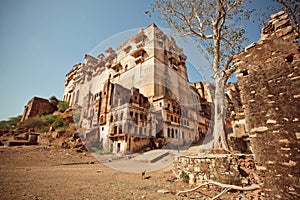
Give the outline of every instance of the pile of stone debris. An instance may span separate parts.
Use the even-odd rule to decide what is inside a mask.
[[[59,148],[72,149],[76,151],[77,152],[81,152],[86,151],[86,149],[77,132],[76,131],[58,130],[60,131],[56,131],[45,133],[47,134],[40,135],[40,144],[43,145],[53,146]]]
[[[57,148],[72,149],[76,151],[77,152],[81,152],[86,151],[86,149],[79,136],[77,132],[76,131],[62,130],[58,130],[56,131],[50,131],[45,133],[25,132],[20,133],[18,132],[11,131],[6,133],[0,134],[0,146],[18,146],[39,145]]]

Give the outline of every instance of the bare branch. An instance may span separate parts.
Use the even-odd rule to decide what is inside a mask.
[[[218,34],[219,38],[221,36],[221,32],[223,28],[223,26],[225,22],[226,16],[226,12],[222,1],[221,0],[217,1],[219,2],[219,12],[218,23],[220,23],[220,25],[218,29]]]
[[[207,185],[210,183],[206,183],[199,185],[191,189],[186,190],[182,191],[179,191],[175,194],[178,195],[184,193],[191,192],[196,190],[203,186]]]
[[[230,64],[233,60],[234,55],[233,57],[232,55],[226,62],[224,65],[224,69],[225,71],[229,69]]]
[[[190,19],[187,19],[187,18],[184,12],[184,5],[180,4],[182,5],[180,5],[182,13],[180,13],[183,18],[183,20],[186,24],[188,27],[190,31],[191,32],[198,36],[199,37],[203,39],[209,39],[213,38],[212,35],[208,35],[204,34],[203,30],[198,28],[199,32],[195,31],[195,29],[191,24]]]
[[[230,188],[225,188],[222,192],[212,198],[212,200],[214,200],[218,198],[222,195],[228,191],[232,189],[233,188],[228,187]]]
[[[223,75],[224,83],[226,83],[230,76],[236,71],[237,67],[238,66],[234,65],[230,67],[230,64],[233,60],[233,56],[231,56],[226,62],[224,66]]]
[[[184,193],[191,192],[196,190],[202,187],[203,186],[211,184],[216,185],[220,187],[225,188],[225,190],[213,198],[214,199],[218,198],[220,196],[226,192],[232,189],[242,191],[249,191],[253,190],[260,189],[260,186],[258,184],[254,184],[247,186],[244,187],[242,186],[233,185],[229,184],[225,184],[218,182],[210,180],[208,180],[204,183],[199,185],[191,189],[186,190],[182,191],[179,191],[175,194],[178,195]]]

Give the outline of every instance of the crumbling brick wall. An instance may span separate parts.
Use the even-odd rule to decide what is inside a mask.
[[[226,184],[231,184],[243,186],[247,186],[252,184],[256,184],[260,182],[259,178],[255,175],[255,165],[251,154],[244,155],[242,154],[238,155],[238,154],[233,155],[227,154],[208,154],[204,156],[181,156],[177,158],[173,164],[173,169],[176,174],[187,181],[191,184],[199,183],[199,184],[209,180],[220,182]]]
[[[243,52],[236,56],[235,63],[238,66],[237,75],[238,84],[241,91],[241,98],[245,111],[247,129],[250,131],[251,145],[260,175],[264,178],[263,188],[265,191],[267,199],[300,199],[300,126],[299,122],[300,118],[300,60],[298,36],[293,30],[287,15],[282,11],[271,16],[271,20],[263,31],[260,40],[256,43],[249,46]]]
[[[52,113],[57,110],[57,107],[53,105],[46,99],[38,97],[33,97],[28,103],[25,107],[23,115],[20,121],[21,122],[22,122],[31,117],[36,117],[34,116],[48,114]]]

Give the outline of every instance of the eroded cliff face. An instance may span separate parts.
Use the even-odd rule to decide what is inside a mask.
[[[241,53],[235,57],[235,64],[238,65],[237,76],[238,84],[241,91],[241,98],[245,112],[246,120],[246,125],[250,133],[251,145],[260,175],[264,178],[263,188],[266,192],[266,196],[270,199],[300,199],[300,193],[300,120],[300,58],[298,36],[294,31],[288,18],[288,15],[282,11],[272,15],[267,27],[263,29],[260,40],[256,43],[249,46]]]

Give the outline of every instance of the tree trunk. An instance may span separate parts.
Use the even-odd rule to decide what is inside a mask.
[[[214,140],[213,145],[214,148],[220,147],[225,149],[226,150],[230,149],[228,147],[226,135],[224,129],[225,131],[225,118],[226,114],[225,103],[225,93],[224,86],[225,86],[221,73],[217,73],[215,77],[215,87],[213,103],[214,103],[214,117],[213,136]]]
[[[220,36],[218,32],[218,24],[217,22],[213,22],[213,31],[214,49],[213,51],[214,55],[213,70],[215,74],[214,75],[214,79],[215,87],[213,103],[214,103],[214,115],[213,120],[214,118],[213,133],[213,148],[223,148],[226,150],[228,150],[227,140],[224,128],[225,128],[224,124],[225,120],[225,91],[224,89],[225,85],[222,71],[220,68]]]

